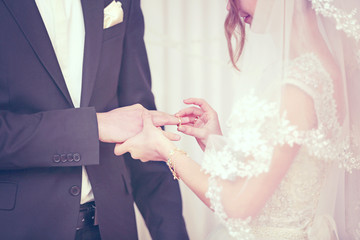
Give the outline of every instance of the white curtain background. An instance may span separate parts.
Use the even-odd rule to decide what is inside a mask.
[[[206,99],[219,114],[220,120],[224,124],[230,112],[237,86],[236,82],[241,75],[233,69],[229,61],[223,25],[226,14],[226,0],[142,0],[142,5],[145,21],[145,38],[152,75],[153,89],[158,109],[170,113],[174,113],[185,107],[182,100],[189,97],[198,97]],[[183,200],[183,212],[189,235],[191,240],[198,240],[205,239],[210,232],[217,227],[218,223],[213,213],[180,181]],[[182,139],[177,146],[186,151],[194,159],[200,162],[202,157],[202,152],[193,138],[182,135]],[[137,212],[139,240],[147,240],[151,238],[142,220],[141,215]],[[176,131],[176,127],[168,127],[167,131]]]

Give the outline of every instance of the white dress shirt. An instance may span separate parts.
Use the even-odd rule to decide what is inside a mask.
[[[80,0],[35,0],[51,41],[69,92],[73,103],[76,108],[80,107],[82,79],[83,57],[84,50],[85,32],[84,22],[82,8]],[[84,165],[82,168],[82,177],[81,204],[94,200],[91,185]]]

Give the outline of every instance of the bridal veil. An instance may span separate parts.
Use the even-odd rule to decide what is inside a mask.
[[[295,159],[305,148],[309,158],[324,162],[326,166],[326,173],[322,180],[314,216],[311,220],[312,227],[306,230],[308,239],[324,239],[337,238],[337,234],[342,239],[360,239],[360,175],[359,171],[360,167],[360,0],[258,0],[251,27],[246,32],[245,48],[239,63],[241,73],[240,88],[235,90],[239,100],[234,105],[232,113],[228,121],[228,133],[224,136],[210,136],[201,169],[211,175],[207,196],[211,199],[213,209],[227,227],[231,235],[238,239],[252,239],[253,235],[251,226],[254,216],[243,218],[231,218],[222,204],[225,198],[231,197],[222,193],[223,183],[244,178],[244,185],[234,194],[241,195],[246,191],[250,180],[268,172],[276,156],[275,152],[285,146],[295,150]],[[307,172],[313,169],[297,169]]]

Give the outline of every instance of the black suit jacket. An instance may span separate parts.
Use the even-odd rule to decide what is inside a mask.
[[[144,24],[140,6],[140,0],[121,0],[125,18],[122,23],[103,30],[103,9],[111,0],[82,0],[86,36],[85,41],[81,102],[81,108],[74,108],[47,32],[34,0],[0,0],[0,239],[74,239],[79,209],[81,185],[81,166],[85,165],[91,182],[98,212],[98,218],[102,239],[137,239],[136,226],[133,205],[133,198],[144,217],[153,239],[188,239],[182,214],[181,200],[178,183],[174,181],[166,166],[161,163],[142,163],[131,159],[128,155],[117,157],[113,154],[114,144],[99,143],[96,117],[96,113],[110,110],[119,107],[139,103],[150,109],[155,109],[154,100],[151,90],[150,72],[143,37]]]

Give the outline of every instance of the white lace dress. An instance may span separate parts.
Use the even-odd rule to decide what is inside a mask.
[[[347,149],[347,141],[341,137],[341,127],[337,120],[333,81],[315,54],[309,53],[296,58],[288,67],[285,83],[298,87],[313,99],[317,120],[317,128],[304,131],[300,131],[287,120],[285,115],[279,117],[278,106],[274,103],[263,100],[255,94],[251,94],[235,106],[229,121],[229,135],[222,139],[213,141],[206,152],[202,166],[204,171],[211,175],[207,195],[210,199],[214,210],[226,227],[231,236],[235,239],[278,240],[330,240],[335,226],[332,216],[319,214],[320,197],[331,168],[344,160]],[[221,203],[221,187],[216,179],[232,179],[239,177],[251,178],[268,171],[274,147],[285,143],[302,145],[287,173],[276,190],[257,217],[245,219],[232,219],[228,218]],[[253,160],[245,160],[249,155],[253,156]],[[227,239],[224,234],[222,240]],[[220,239],[218,236],[212,239]]]
[[[315,231],[328,231],[324,234],[330,234],[332,221],[326,216],[316,216],[321,191],[328,171],[328,162],[315,158],[308,154],[308,151],[304,146],[299,153],[279,187],[261,212],[259,216],[252,220],[250,227],[257,240],[258,239],[276,240],[280,239],[285,240],[290,239],[295,240],[322,239],[316,236],[323,233]],[[322,229],[314,228],[314,224],[321,224]],[[325,222],[318,223],[318,221],[329,221]],[[331,238],[322,238],[328,240]]]

